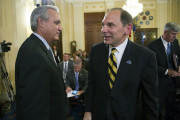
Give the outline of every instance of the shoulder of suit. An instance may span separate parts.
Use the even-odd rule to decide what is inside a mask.
[[[153,52],[149,49],[148,48],[133,42],[129,42],[130,46],[132,50],[131,51],[141,54],[143,53],[148,54],[148,53],[153,54]]]
[[[87,74],[88,72],[88,71],[82,68],[80,72],[83,73]]]
[[[101,50],[105,51],[103,50],[108,50],[108,45],[104,44],[104,42],[103,42],[96,44],[92,46],[91,50],[101,51]]]
[[[148,44],[148,48],[154,46],[159,46],[160,43],[161,45],[162,41],[161,37],[158,39],[153,41]]]
[[[24,51],[25,52],[29,51],[31,53],[32,52],[33,54],[37,54],[35,53],[41,52],[41,50],[47,51],[47,49],[43,43],[42,44],[41,40],[40,40],[34,35],[32,35],[24,41],[19,50],[20,51]]]
[[[91,47],[103,47],[108,45],[104,44],[104,42],[99,43],[95,44]]]

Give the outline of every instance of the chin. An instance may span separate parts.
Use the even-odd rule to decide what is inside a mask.
[[[105,40],[104,39],[104,44],[109,45],[111,44],[109,41]]]
[[[59,40],[59,37],[57,37],[53,39],[56,41]]]

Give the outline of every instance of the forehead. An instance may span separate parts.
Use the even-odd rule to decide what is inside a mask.
[[[81,67],[81,64],[77,64],[79,65],[74,65],[75,68],[77,68]]]
[[[177,34],[178,34],[178,32],[173,31],[170,33]]]
[[[178,34],[178,32],[172,31],[167,31],[167,33],[174,34]]]
[[[116,22],[120,21],[120,16],[121,12],[118,10],[113,10],[109,12],[104,16],[104,18],[102,22],[107,22],[105,21],[111,22],[116,21]]]
[[[48,9],[48,11],[50,18],[57,19],[59,20],[60,19],[60,15],[59,14],[56,10],[50,9]]]

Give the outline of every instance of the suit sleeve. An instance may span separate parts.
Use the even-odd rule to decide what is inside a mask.
[[[164,59],[159,57],[159,54],[162,55],[159,53],[159,46],[156,45],[156,44],[150,44],[150,45],[148,45],[148,48],[153,51],[156,55],[157,56],[157,70],[158,70],[158,75],[159,75],[159,77],[161,77],[164,76],[166,71],[168,68],[165,67],[164,66],[163,64],[166,64],[166,63],[162,63],[162,62],[165,62]],[[161,63],[160,63],[161,62]]]
[[[72,77],[70,73],[70,71],[68,71],[66,76],[66,80],[65,87],[69,87],[68,86],[70,87],[70,78],[71,80],[70,75]],[[71,86],[71,88],[72,88],[72,87]]]
[[[94,79],[95,76],[93,68],[93,48],[91,48],[90,58],[89,63],[88,78],[88,86],[85,92],[85,112],[92,112],[92,105],[93,95],[95,88],[95,77]]]
[[[175,42],[176,48],[176,53],[178,57],[178,66],[180,66],[180,49],[178,40],[176,38]]]
[[[22,120],[49,120],[50,114],[50,104],[49,106],[50,100],[50,94],[49,96],[50,91],[50,87],[51,73],[49,69],[49,65],[46,61],[47,57],[44,56],[33,52],[31,52],[27,51],[23,53],[28,53],[21,56],[21,61],[19,61],[19,66],[17,69],[19,73],[17,73],[17,76],[18,78],[16,82],[18,83],[17,89],[18,93],[17,100],[19,109],[20,107],[19,116],[20,114]],[[18,101],[18,98],[20,98],[20,101]]]
[[[151,55],[148,60],[143,71],[141,83],[142,99],[143,112],[143,116],[144,120],[158,120],[159,110],[159,101],[158,84],[158,79],[157,74],[158,76],[157,69],[157,65],[156,61],[155,54],[151,54]]]

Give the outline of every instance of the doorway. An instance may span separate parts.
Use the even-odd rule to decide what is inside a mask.
[[[85,49],[89,55],[90,51],[90,50],[93,44],[99,43],[103,41],[103,38],[101,32],[102,25],[102,21],[104,17],[105,13],[103,12],[100,12],[96,13],[85,13],[84,16],[85,36]]]

